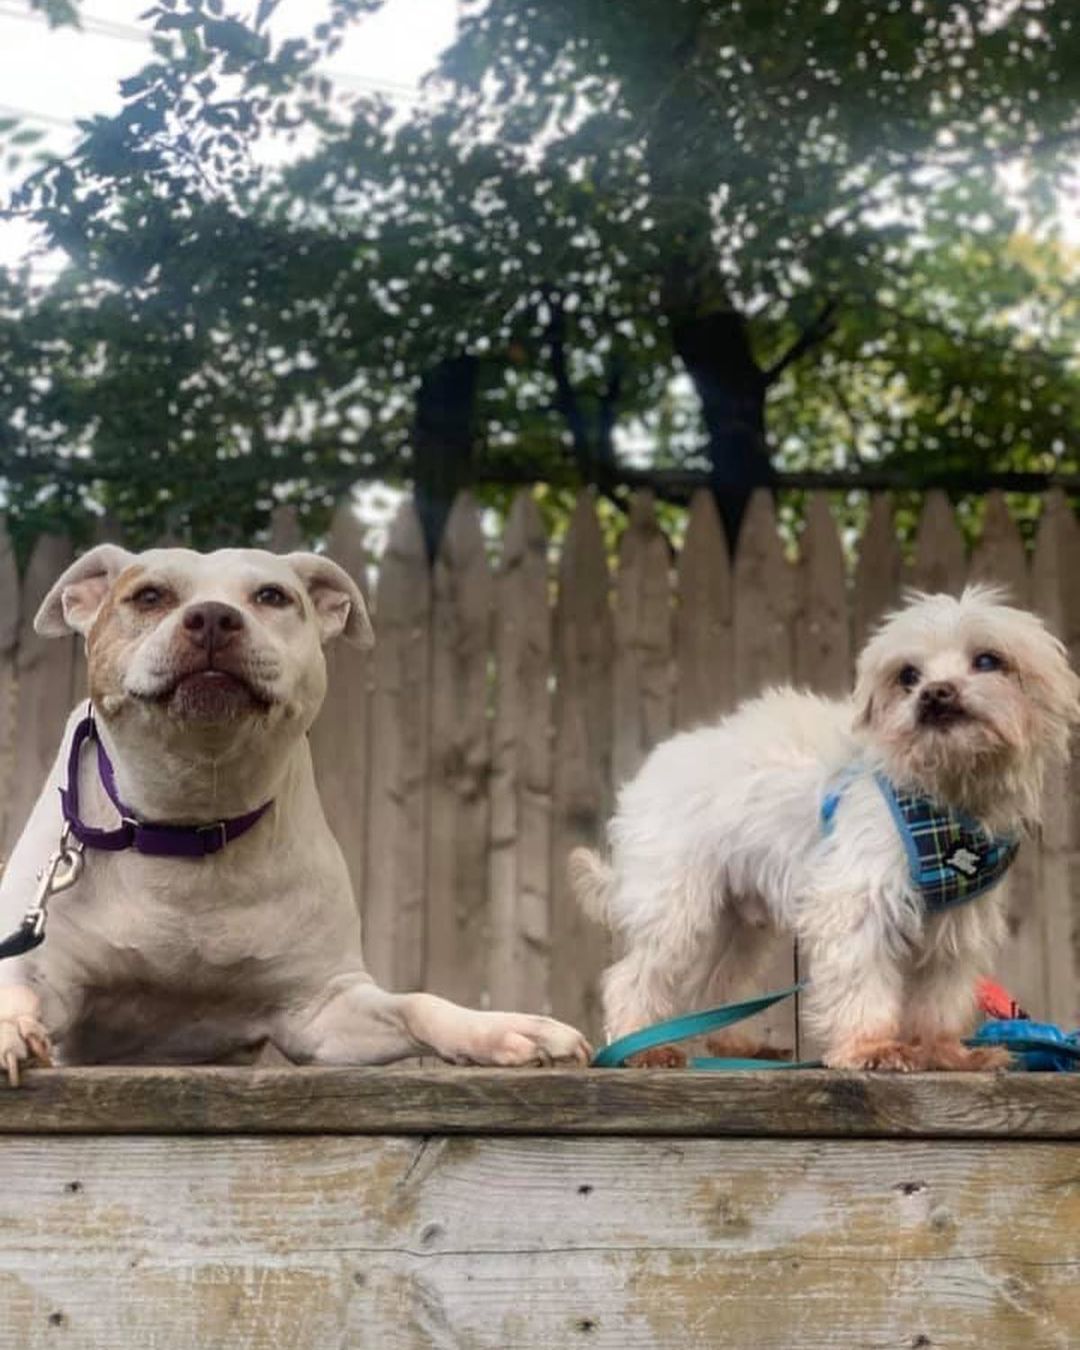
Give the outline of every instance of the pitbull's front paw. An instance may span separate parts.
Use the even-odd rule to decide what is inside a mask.
[[[0,1066],[7,1077],[10,1085],[17,1087],[20,1082],[20,1065],[33,1061],[47,1067],[51,1065],[51,1046],[47,1031],[38,1019],[39,1000],[32,990],[24,986],[11,986],[0,989]]]
[[[462,1058],[466,1062],[499,1066],[548,1065],[559,1063],[589,1064],[591,1050],[585,1038],[573,1028],[547,1017],[510,1013],[474,1013]]]
[[[403,1004],[407,1026],[414,1041],[426,1050],[433,1050],[441,1059],[460,1064],[507,1066],[564,1063],[588,1064],[592,1051],[584,1037],[573,1028],[547,1017],[507,1012],[486,1012],[466,1009],[431,994],[404,995]]]

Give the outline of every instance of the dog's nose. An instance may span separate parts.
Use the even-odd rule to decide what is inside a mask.
[[[929,708],[946,708],[954,706],[958,701],[958,689],[954,683],[947,681],[938,681],[926,685],[919,694],[919,704]]]
[[[189,606],[183,613],[182,624],[189,639],[195,646],[212,652],[223,648],[231,642],[236,634],[244,630],[245,623],[244,616],[237,608],[221,602],[206,601]]]

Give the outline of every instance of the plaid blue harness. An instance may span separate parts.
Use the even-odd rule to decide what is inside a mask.
[[[1019,842],[1014,836],[997,836],[963,813],[943,806],[929,798],[899,789],[880,773],[874,773],[874,779],[885,798],[907,854],[913,884],[922,897],[928,912],[933,914],[980,897],[1000,881],[1016,857]],[[844,790],[860,770],[850,769],[823,799],[821,814],[822,831],[829,833]]]

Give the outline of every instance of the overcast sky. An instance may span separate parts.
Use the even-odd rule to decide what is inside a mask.
[[[151,55],[138,16],[150,7],[150,0],[87,0],[82,7],[85,31],[51,30],[30,9],[28,0],[0,0],[0,117],[23,115],[28,124],[46,133],[45,145],[62,152],[75,138],[74,118],[115,110],[121,104],[117,83],[140,68]],[[457,0],[387,0],[380,12],[356,25],[327,70],[339,74],[346,87],[373,87],[405,100],[454,34]],[[283,0],[274,18],[274,33],[309,32],[326,8],[324,0]],[[0,223],[0,261],[15,262],[32,247],[32,233],[17,223]],[[0,169],[0,190],[7,191],[14,183]],[[248,5],[229,5],[244,14]],[[48,260],[41,265],[43,272],[51,269]]]

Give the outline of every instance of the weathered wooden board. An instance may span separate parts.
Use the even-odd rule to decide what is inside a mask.
[[[447,520],[433,574],[426,939],[424,987],[460,1002],[477,1004],[485,994],[489,935],[488,884],[489,789],[491,750],[488,706],[494,585],[476,507],[469,494],[459,495]]]
[[[274,509],[271,519],[269,546],[273,552],[285,553],[303,548],[304,542],[295,505],[291,504],[282,504]]]
[[[33,631],[33,619],[44,597],[75,555],[69,540],[55,536],[43,536],[34,548],[22,586],[15,668],[16,674],[16,713],[13,757],[19,768],[9,788],[5,839],[0,847],[0,856],[7,856],[17,838],[55,758],[66,722],[74,704],[75,638],[41,638]]]
[[[852,662],[846,566],[840,539],[825,493],[815,493],[809,498],[796,572],[796,607],[794,633],[794,674],[797,685],[830,697],[844,697],[852,688]],[[804,1001],[800,998],[797,1004],[799,1057],[815,1060],[823,1050],[806,1017]],[[796,962],[800,977],[809,974],[796,945]]]
[[[6,827],[8,800],[13,787],[13,778],[15,767],[16,689],[16,652],[19,630],[19,588],[14,549],[3,518],[0,514],[0,859],[4,857],[3,848],[7,833]]]
[[[497,583],[495,631],[496,692],[492,732],[493,756],[489,858],[491,933],[488,985],[492,1007],[542,1011],[549,1006],[551,822],[551,700],[549,684],[551,661],[551,622],[546,534],[536,505],[528,491],[516,497],[507,522]]]
[[[629,520],[620,542],[615,592],[614,625],[613,709],[614,715],[612,766],[616,788],[637,772],[650,749],[670,733],[672,720],[672,675],[673,618],[670,580],[671,556],[669,544],[658,525],[652,493],[640,492],[632,497]]]
[[[882,494],[872,497],[868,521],[859,545],[852,600],[852,640],[856,655],[885,614],[895,606],[900,596],[902,561],[893,518],[892,504],[888,496]]]
[[[366,865],[364,952],[369,968],[379,981],[398,990],[420,988],[423,976],[425,922],[428,744],[430,690],[431,580],[422,533],[413,503],[404,501],[393,522],[379,572],[375,609],[374,687],[371,703],[371,756],[368,837],[371,842]]]
[[[591,496],[583,494],[577,503],[560,555],[554,637],[554,672],[555,678],[551,890],[552,951],[551,992],[554,1014],[596,1036],[601,1022],[599,976],[609,958],[608,934],[585,916],[569,885],[566,867],[569,852],[576,844],[601,844],[611,805],[612,701],[612,621],[607,558]]]
[[[741,528],[733,576],[734,616],[734,672],[736,697],[740,701],[758,694],[770,686],[791,682],[794,670],[793,624],[795,609],[794,570],[784,555],[777,529],[770,493],[760,490],[753,495]],[[747,1035],[775,1047],[790,1051],[796,1045],[796,1017],[789,1000],[747,1024]],[[786,987],[796,976],[795,944],[787,937],[777,937],[773,955],[762,970],[755,988],[768,989]]]
[[[839,534],[824,493],[813,493],[809,499],[805,526],[801,538],[796,590],[795,644],[794,676],[798,684],[819,693],[835,697],[845,695],[851,688],[851,645],[846,567]]]
[[[1047,922],[1042,910],[1048,898],[1040,885],[1038,847],[1033,840],[1025,840],[1007,879],[1009,939],[999,958],[994,974],[1028,1011],[1037,1017],[1049,1017],[1044,930]],[[1004,586],[1012,602],[1026,608],[1031,602],[1031,582],[1023,541],[1001,493],[995,492],[987,497],[981,535],[970,560],[969,580]]]
[[[1025,607],[1031,603],[1031,587],[1025,548],[1018,528],[1010,513],[1003,494],[996,491],[987,495],[980,538],[972,553],[968,575],[970,581],[986,583],[1004,587],[1012,603]]]
[[[926,495],[918,526],[914,559],[908,573],[908,584],[919,591],[959,593],[965,583],[967,569],[965,545],[947,494],[940,490],[933,490]]]
[[[1040,924],[1045,954],[1045,982],[1042,1002],[1046,1016],[1071,1027],[1080,1017],[1080,953],[1077,940],[1080,892],[1075,889],[1079,876],[1075,863],[1080,837],[1080,810],[1076,798],[1080,783],[1075,745],[1070,767],[1050,770],[1044,792],[1044,819],[1038,863]],[[1067,646],[1075,669],[1080,669],[1080,601],[1076,579],[1080,576],[1080,529],[1066,496],[1055,490],[1046,499],[1031,566],[1031,602]]]
[[[714,721],[734,705],[732,589],[729,551],[712,492],[698,490],[691,503],[686,534],[677,564],[675,636],[675,724],[681,729]]]
[[[373,680],[373,654],[338,639],[326,648],[328,687],[323,706],[309,735],[317,782],[327,820],[344,854],[358,908],[363,915],[365,905],[365,874],[368,845],[368,793],[371,756],[370,704]],[[348,503],[337,511],[327,543],[327,554],[354,579],[366,595],[365,573],[366,565],[362,526]]]
[[[1080,1313],[1076,1180],[1080,1145],[784,1141],[622,1140],[319,1138],[0,1140],[0,1267],[6,1288],[0,1347],[27,1350],[63,1343],[91,1350],[152,1345],[157,1350],[215,1350],[224,1345],[273,1350],[283,1345],[492,1350],[602,1346],[614,1350],[834,1350],[838,1347],[1062,1347],[1074,1344]]]
[[[28,1070],[19,1090],[0,1089],[0,1134],[273,1133],[615,1135],[861,1138],[1080,1139],[1080,1074],[848,1074],[820,1070],[723,1073],[657,1070],[499,1069],[398,1066],[391,1068],[104,1068]]]

